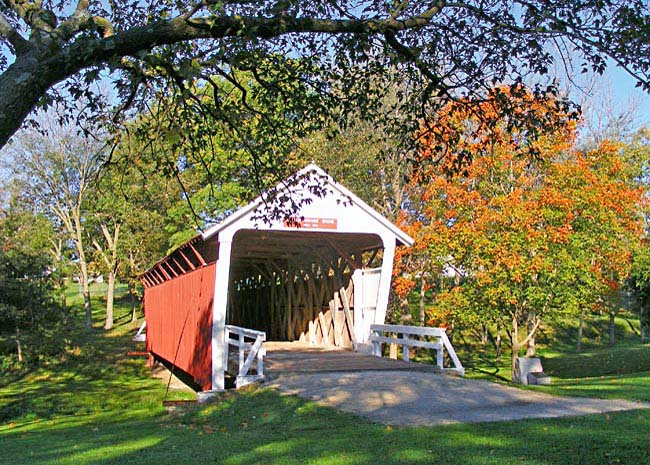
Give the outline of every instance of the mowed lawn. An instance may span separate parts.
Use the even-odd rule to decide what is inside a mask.
[[[0,464],[166,464],[195,463],[244,464],[541,464],[650,464],[650,409],[552,420],[534,420],[423,428],[402,428],[373,424],[363,419],[292,397],[285,397],[270,389],[256,388],[223,394],[217,402],[167,414],[162,406],[166,384],[149,376],[144,360],[126,357],[126,352],[135,348],[129,337],[134,331],[125,307],[118,307],[118,327],[109,334],[97,329],[90,334],[80,329],[73,334],[74,347],[65,358],[29,373],[3,373],[0,379]],[[650,401],[650,378],[647,371],[618,373],[590,375],[592,370],[577,373],[567,369],[578,361],[558,354],[546,362],[555,377],[550,392]],[[639,355],[641,369],[650,346],[630,346],[618,349],[624,357]],[[580,378],[562,379],[563,367]],[[96,307],[96,326],[100,327],[101,309],[99,303]],[[608,352],[595,351],[597,359]],[[188,394],[172,393],[178,399]]]

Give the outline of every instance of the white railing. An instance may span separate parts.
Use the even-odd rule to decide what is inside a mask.
[[[402,346],[403,360],[407,362],[410,360],[410,347],[418,347],[436,350],[436,364],[439,369],[443,371],[454,371],[464,376],[465,370],[457,356],[447,336],[444,328],[422,327],[399,325],[370,325],[371,334],[369,340],[373,345],[373,354],[378,357],[382,357],[382,344],[386,343],[393,344],[397,344]],[[454,368],[444,368],[443,364],[445,348],[454,365]],[[411,338],[410,336],[429,337],[436,338],[436,341],[429,341]],[[397,333],[399,337],[389,337],[382,335],[385,333]]]
[[[266,340],[266,332],[258,331],[231,325],[226,325],[225,328],[226,343],[238,349],[236,385],[237,388],[256,382],[264,381],[263,362],[263,358],[266,354],[262,343]],[[249,374],[255,360],[257,363],[255,370],[255,374]],[[226,351],[226,358],[228,357],[229,351]],[[226,367],[228,364],[228,360],[226,360]]]
[[[145,342],[146,340],[146,332],[144,332],[146,328],[146,322],[145,320],[133,338],[133,341],[140,342]]]

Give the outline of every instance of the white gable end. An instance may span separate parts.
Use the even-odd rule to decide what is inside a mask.
[[[269,223],[262,220],[265,205],[261,196],[223,221],[205,231],[202,238],[206,239],[216,234],[221,237],[232,237],[238,230],[249,229],[284,231],[358,233],[375,234],[381,237],[385,244],[392,240],[404,245],[412,245],[413,241],[410,237],[340,184],[335,182],[331,177],[316,165],[311,164],[295,175],[300,178],[306,177],[306,182],[292,188],[278,187],[280,193],[285,192],[302,206],[295,214],[296,224],[281,220],[276,220]],[[319,183],[319,191],[324,192],[323,196],[315,195],[307,188],[300,185]]]

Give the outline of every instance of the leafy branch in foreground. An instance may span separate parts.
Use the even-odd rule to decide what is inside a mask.
[[[343,108],[345,113],[373,118],[382,93],[369,92],[371,79],[396,67],[404,71],[410,91],[402,109],[417,121],[449,101],[468,96],[482,96],[494,83],[509,82],[531,75],[548,75],[556,53],[562,57],[574,52],[580,57],[579,67],[602,72],[609,58],[648,88],[650,19],[647,3],[640,0],[603,2],[595,0],[551,2],[532,0],[398,2],[342,0],[330,1],[269,0],[260,2],[203,0],[191,2],[119,0],[107,3],[85,0],[52,2],[3,0],[0,4],[0,146],[4,145],[36,106],[85,98],[89,99],[86,117],[114,123],[158,93],[165,93],[172,83],[184,93],[198,83],[200,88],[210,76],[225,76],[237,71],[251,71],[253,78],[291,103],[294,96],[289,83],[299,82],[310,88],[320,113]],[[265,60],[273,55],[312,60],[313,65],[300,74],[279,65],[272,79],[263,79],[255,72],[265,66]],[[95,83],[113,81],[119,101],[106,115],[102,108],[106,102],[95,94]],[[66,118],[79,118],[77,113],[70,111]],[[412,134],[413,126],[403,128]]]

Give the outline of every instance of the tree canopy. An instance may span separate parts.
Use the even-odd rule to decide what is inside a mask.
[[[142,0],[91,1],[87,0],[2,0],[0,6],[0,146],[4,145],[37,106],[91,97],[87,110],[91,118],[105,117],[104,123],[116,122],[154,94],[175,94],[187,99],[195,82],[209,83],[212,76],[221,76],[239,85],[235,71],[247,71],[264,88],[293,105],[295,115],[322,114],[336,108],[370,118],[384,90],[373,85],[372,77],[396,69],[404,72],[408,90],[399,103],[416,119],[429,113],[431,108],[468,93],[479,95],[495,82],[514,82],[528,75],[547,75],[555,59],[577,54],[580,69],[603,72],[609,58],[634,76],[643,87],[649,89],[650,55],[650,13],[645,0],[582,0],[570,1],[512,0],[447,2],[330,0],[321,1],[277,0],[262,1],[198,0],[190,2]],[[111,112],[102,112],[106,102],[95,94],[96,83],[110,80],[117,90]],[[216,112],[225,123],[229,120],[226,112]]]
[[[529,93],[495,89],[490,100],[479,102],[475,112],[468,113],[466,105],[453,104],[439,114],[436,133],[426,135],[425,149],[420,152],[420,168],[414,172],[414,181],[421,186],[421,205],[409,215],[415,239],[413,253],[425,256],[429,270],[438,274],[452,271],[459,278],[450,289],[437,293],[429,316],[434,322],[466,327],[491,321],[507,332],[510,340],[513,366],[520,351],[532,342],[542,321],[549,322],[564,314],[586,307],[606,308],[609,295],[617,291],[630,272],[632,253],[641,233],[639,209],[643,193],[633,181],[630,170],[616,144],[605,142],[591,152],[574,150],[575,122],[554,105],[553,100],[539,100]],[[503,105],[512,106],[516,113],[525,113],[527,118],[557,120],[556,128],[530,140],[529,132],[521,132],[501,109]],[[408,292],[413,285],[396,279],[397,292]],[[460,167],[456,153],[466,154]],[[429,271],[420,266],[419,273]]]

